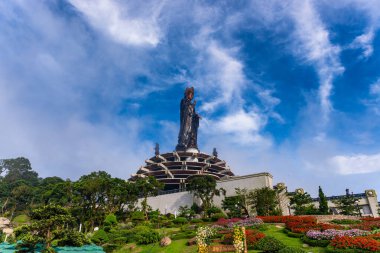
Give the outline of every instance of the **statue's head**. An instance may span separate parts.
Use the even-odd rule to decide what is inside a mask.
[[[192,100],[194,96],[194,89],[193,87],[189,87],[185,89],[185,94],[184,92],[185,98],[186,98],[190,100]]]

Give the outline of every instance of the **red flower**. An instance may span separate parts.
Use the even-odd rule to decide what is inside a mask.
[[[331,241],[330,245],[336,249],[361,249],[371,251],[373,252],[380,251],[380,242],[376,240],[369,237],[355,237],[343,236],[341,237],[336,237]]]

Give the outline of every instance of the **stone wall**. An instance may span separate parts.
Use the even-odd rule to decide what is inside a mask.
[[[255,174],[241,176],[237,176],[221,180],[217,182],[217,188],[222,188],[226,190],[226,196],[231,196],[235,195],[235,188],[246,188],[250,190],[264,187],[268,187],[272,188],[272,184],[273,178],[271,174],[267,173],[259,173]],[[153,210],[159,209],[161,213],[174,213],[178,212],[179,207],[187,205],[189,208],[194,202],[200,205],[200,201],[194,198],[193,195],[188,192],[178,192],[169,194],[161,195],[154,197],[149,197],[147,200],[148,204],[152,207]],[[214,196],[214,204],[220,208],[224,196],[222,197]],[[139,199],[139,203],[141,203],[142,199]]]

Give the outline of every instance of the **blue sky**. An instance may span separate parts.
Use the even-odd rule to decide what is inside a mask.
[[[185,87],[195,86],[198,113],[203,117],[199,131],[199,147],[202,152],[211,153],[214,146],[237,175],[269,171],[274,177],[274,183],[285,182],[290,190],[301,187],[316,197],[319,184],[328,195],[344,194],[346,187],[355,192],[362,192],[366,189],[375,189],[380,194],[380,6],[378,0],[304,1],[225,1],[133,1],[105,0],[27,1],[17,0],[0,3],[0,127],[0,153],[3,158],[24,156],[30,159],[34,168],[43,177],[55,175],[75,179],[94,170],[103,169],[118,177],[127,178],[153,154],[154,143],[159,141],[162,153],[175,149],[179,127],[179,103]]]

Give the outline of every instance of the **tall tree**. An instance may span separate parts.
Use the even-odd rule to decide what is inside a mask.
[[[187,186],[187,190],[188,190],[195,195],[194,196],[199,198],[202,202],[202,205],[203,211],[207,211],[212,205],[214,196],[220,196],[220,194],[224,194],[225,196],[225,191],[223,188],[217,189],[216,185],[217,186],[215,178],[209,175],[203,175],[199,176],[195,176],[190,179]]]
[[[158,194],[159,190],[163,189],[164,185],[160,182],[156,180],[156,178],[150,176],[146,178],[138,178],[135,183],[136,187],[136,188],[140,194],[143,198],[142,203],[141,201],[142,210],[144,214],[146,219],[148,219],[148,207],[147,198],[150,196],[155,196]]]
[[[244,215],[249,216],[249,203],[248,199],[249,191],[246,189],[235,188],[235,196],[227,197],[222,201],[222,208],[229,211],[229,216],[234,217],[240,217]]]
[[[0,164],[0,171],[7,173],[4,177],[5,182],[10,183],[11,183],[15,182],[19,180],[23,180],[27,183],[31,185],[36,186],[38,183],[38,173],[34,171],[33,170],[30,162],[27,158],[21,157],[13,159],[4,159]]]
[[[355,197],[353,194],[349,194],[348,189],[346,191],[346,195],[343,196],[337,199],[333,200],[333,202],[339,210],[339,213],[345,215],[359,215],[359,211],[357,205],[357,201],[359,201],[359,198]]]
[[[319,187],[319,213],[322,214],[329,214],[329,209],[327,199],[320,185]]]
[[[87,175],[82,176],[78,181],[74,183],[75,199],[75,206],[76,212],[80,217],[81,222],[87,225],[86,228],[93,227],[102,223],[105,215],[105,208],[107,204],[107,191],[109,191],[110,186],[111,176],[107,172],[103,171],[99,171],[97,172],[93,172]],[[88,221],[89,224],[86,224],[85,221]]]
[[[281,211],[279,207],[278,199],[277,195],[278,193],[274,190],[268,187],[263,187],[265,188],[256,189],[250,192],[248,198],[249,204],[252,205],[252,210],[256,212],[258,216],[280,215]]]
[[[292,207],[295,211],[295,215],[306,215],[317,214],[318,210],[316,209],[312,203],[312,199],[310,195],[306,192],[298,192],[294,195],[290,197],[290,203]]]

